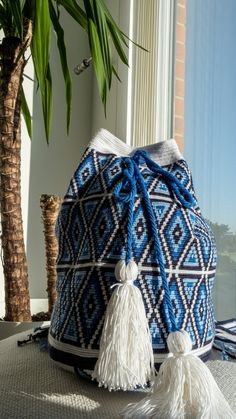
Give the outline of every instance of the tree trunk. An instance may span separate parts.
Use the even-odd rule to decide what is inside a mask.
[[[41,195],[40,204],[42,211],[42,219],[44,227],[44,231],[46,252],[46,259],[47,281],[47,287],[48,299],[49,313],[52,313],[52,310],[57,297],[56,292],[56,281],[57,275],[56,266],[56,262],[58,254],[58,242],[55,233],[55,227],[61,203],[61,198],[51,195]]]
[[[8,38],[4,38],[0,47],[0,157],[0,179],[1,185],[0,194],[2,237],[2,254],[3,268],[5,280],[5,291],[6,313],[5,319],[11,321],[31,321],[27,262],[24,242],[21,203],[21,122],[20,114],[21,108],[21,91],[25,62],[24,55],[19,56],[22,45],[18,38]]]

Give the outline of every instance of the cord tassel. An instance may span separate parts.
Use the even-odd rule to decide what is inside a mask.
[[[139,386],[144,387],[148,381],[154,378],[154,360],[150,333],[144,305],[140,290],[133,283],[136,279],[138,275],[138,268],[136,263],[132,260],[126,264],[124,260],[120,260],[115,267],[115,275],[118,283],[114,285],[115,289],[110,299],[107,307],[101,339],[99,357],[93,373],[93,379],[97,379],[99,386],[103,386],[111,390],[132,390]]]
[[[161,366],[152,391],[148,396],[136,404],[129,404],[120,415],[126,419],[146,419],[150,418],[161,419],[235,419],[236,416],[225,399],[207,366],[196,356],[190,353],[192,347],[192,343],[189,335],[186,331],[183,330],[169,333],[167,341],[168,348],[172,356],[166,359]]]

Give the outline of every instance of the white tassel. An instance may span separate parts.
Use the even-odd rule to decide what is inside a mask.
[[[141,419],[145,418],[166,419],[235,419],[236,416],[225,399],[207,366],[196,356],[189,353],[193,347],[189,335],[185,330],[170,333],[167,340],[168,348],[172,355],[164,361],[161,367],[152,391],[149,395],[136,404],[129,404],[121,414],[123,418]]]
[[[106,311],[102,335],[101,337],[99,357],[93,373],[93,378],[97,380],[100,386],[104,386],[110,390],[131,390],[139,386],[145,386],[149,380],[154,378],[154,360],[152,348],[151,337],[142,296],[140,290],[132,283],[138,277],[138,268],[135,262],[131,261],[126,265],[125,261],[121,260],[117,264],[115,268],[115,275],[119,283],[114,285],[116,287],[109,301]]]

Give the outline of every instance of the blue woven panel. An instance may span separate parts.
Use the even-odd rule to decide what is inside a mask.
[[[123,203],[116,200],[112,194],[112,190],[122,176],[122,158],[109,154],[103,154],[92,149],[87,149],[71,181],[61,209],[57,225],[57,233],[59,241],[58,272],[57,290],[58,297],[52,318],[51,334],[54,339],[85,350],[98,349],[106,307],[112,292],[110,287],[115,283],[114,268],[117,261],[125,257],[126,245],[127,210]],[[191,209],[183,208],[161,178],[148,169],[145,164],[140,166],[153,207],[170,289],[172,302],[178,328],[185,328],[190,334],[194,348],[203,347],[212,341],[214,330],[214,320],[212,294],[216,263],[216,251],[215,242],[209,227],[201,215],[194,192],[190,172],[184,159],[164,167],[177,177],[186,188],[193,194],[196,205]],[[138,193],[135,199],[133,233],[133,258],[138,263],[140,273],[136,284],[141,290],[153,340],[154,353],[166,352],[167,329],[163,319],[163,300],[164,296],[158,263],[156,259],[148,219],[141,195]]]

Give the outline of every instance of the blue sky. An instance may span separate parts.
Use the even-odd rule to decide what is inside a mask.
[[[188,0],[187,5],[186,63],[185,82],[185,156],[192,170],[195,188],[204,216],[214,222],[228,224],[232,231],[236,232],[236,24],[236,0]]]

